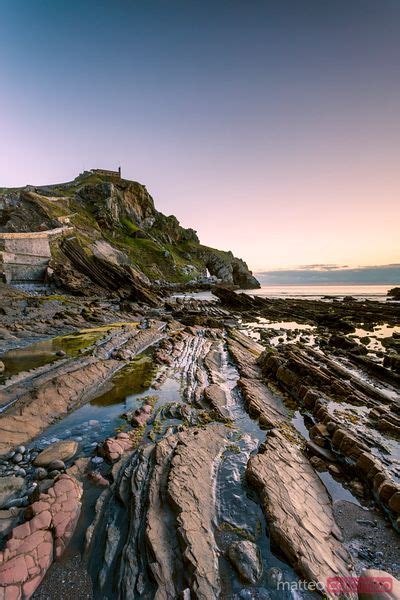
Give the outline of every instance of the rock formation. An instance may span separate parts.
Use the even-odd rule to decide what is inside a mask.
[[[52,257],[46,275],[57,293],[31,293],[0,284],[0,600],[63,597],[115,599],[197,600],[287,597],[278,586],[309,582],[330,593],[330,581],[364,574],[374,581],[387,577],[396,595],[399,575],[400,479],[399,453],[400,415],[399,383],[400,309],[398,302],[262,298],[234,292],[233,287],[251,281],[246,266],[230,254],[202,247],[193,231],[181,228],[175,217],[160,215],[144,186],[91,173],[61,186],[9,191],[2,198],[2,229],[20,228],[18,210],[40,231],[69,219],[66,235],[50,241]],[[230,285],[216,288],[213,301],[169,294],[173,286],[203,274],[206,269]],[[365,598],[363,589],[355,583],[345,598]]]
[[[334,577],[350,577],[349,569],[350,557],[340,542],[341,535],[333,516],[331,502],[321,481],[314,471],[309,462],[298,449],[279,432],[274,432],[268,436],[261,452],[250,459],[247,471],[248,479],[259,491],[262,502],[269,519],[270,534],[273,542],[301,574],[311,581],[319,582],[326,590],[328,579]]]
[[[243,288],[259,287],[259,283],[253,276],[245,263],[230,252],[224,252],[201,245],[195,231],[181,227],[175,216],[166,216],[155,209],[154,201],[144,186],[136,182],[109,177],[105,174],[88,172],[65,184],[20,189],[4,190],[0,198],[0,234],[42,232],[66,226],[70,232],[66,240],[55,241],[51,245],[52,257],[47,275],[48,282],[74,293],[102,293],[106,291],[155,305],[156,299],[150,288],[152,283],[162,286],[204,282],[208,270],[215,280]]]
[[[29,599],[39,585],[55,557],[60,559],[74,531],[81,509],[82,486],[73,478],[67,475],[61,475],[47,493],[41,494],[38,500],[29,507],[28,520],[22,524],[14,528],[4,550],[0,552],[0,597],[5,599]]]

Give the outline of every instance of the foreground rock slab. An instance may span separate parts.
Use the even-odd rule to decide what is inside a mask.
[[[168,496],[177,513],[178,535],[184,548],[183,555],[183,562],[191,576],[190,587],[198,600],[208,600],[219,595],[219,585],[217,559],[215,551],[215,542],[212,530],[212,520],[214,508],[214,503],[212,482],[214,462],[223,447],[226,433],[225,428],[220,426],[211,426],[203,430],[189,431],[180,441],[176,447],[169,476]]]
[[[285,438],[282,433],[274,430],[267,438],[261,453],[250,458],[247,469],[247,478],[251,486],[258,490],[269,524],[271,539],[297,571],[301,575],[310,581],[318,582],[325,587],[329,577],[349,577],[350,558],[340,541],[340,531],[334,519],[330,499],[324,486],[307,459],[296,446]]]
[[[166,437],[154,445],[139,446],[126,461],[122,459],[113,466],[114,483],[102,493],[97,503],[95,520],[88,530],[86,550],[89,556],[89,564],[94,574],[94,596],[133,599],[140,596],[157,600],[175,600],[182,597],[203,600],[217,598],[220,592],[217,546],[214,534],[215,501],[213,488],[216,461],[227,443],[228,428],[220,424],[211,424],[203,428],[191,428]]]
[[[73,533],[80,514],[81,506],[82,486],[73,478],[66,474],[60,476],[52,487],[47,492],[40,495],[39,500],[30,506],[27,515],[31,519],[14,528],[4,550],[0,552],[0,600],[6,600],[18,599],[28,600],[41,582],[47,570],[53,562],[53,558],[60,558]]]
[[[246,404],[246,408],[249,414],[254,418],[258,418],[260,425],[264,428],[270,428],[276,426],[287,419],[287,412],[282,403],[277,401],[275,397],[264,383],[262,377],[262,372],[257,362],[264,348],[240,332],[232,330],[228,339],[227,343],[229,351],[235,361],[241,377],[238,382]]]

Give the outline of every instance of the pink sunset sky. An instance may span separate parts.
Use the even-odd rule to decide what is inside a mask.
[[[352,266],[400,263],[400,5],[396,2],[281,2],[255,2],[251,11],[247,3],[164,3],[99,5],[52,2],[34,3],[21,1],[0,9],[4,28],[0,44],[3,60],[1,64],[0,187],[68,181],[85,169],[122,167],[123,177],[144,182],[162,213],[175,214],[184,226],[196,228],[202,243],[235,252],[255,271],[318,263],[343,264]]]

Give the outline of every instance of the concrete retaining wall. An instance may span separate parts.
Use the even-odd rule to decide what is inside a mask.
[[[58,236],[71,229],[67,227],[63,227],[43,232],[15,233],[0,233],[0,269],[3,273],[3,277],[7,283],[26,281],[42,281],[44,277],[51,255],[50,246],[49,241],[51,237]]]

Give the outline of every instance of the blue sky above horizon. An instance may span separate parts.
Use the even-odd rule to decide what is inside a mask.
[[[257,271],[307,264],[383,265],[400,262],[399,226],[400,84],[400,3],[394,0],[335,0],[215,1],[180,0],[136,2],[126,1],[0,0],[0,16],[3,26],[0,41],[0,187],[57,182],[72,179],[83,169],[122,167],[124,177],[145,183],[161,212],[176,214],[184,226],[196,228],[203,243],[233,251]]]

